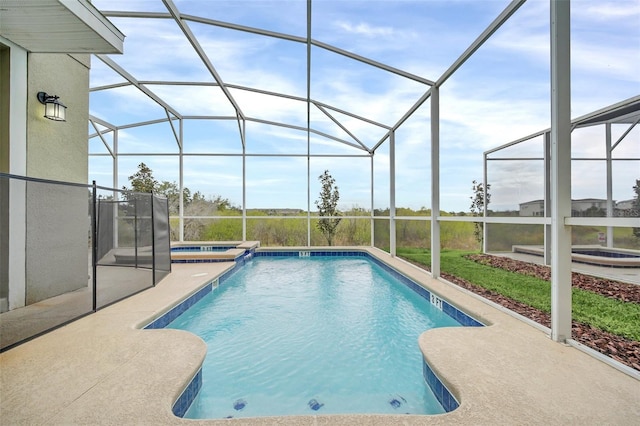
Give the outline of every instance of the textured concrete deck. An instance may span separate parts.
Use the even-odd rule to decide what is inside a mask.
[[[421,270],[375,250],[371,251],[413,278],[422,282],[440,296],[491,325],[484,328],[447,328],[431,330],[420,337],[419,344],[425,356],[462,405],[453,413],[433,416],[343,415],[197,421],[175,418],[171,411],[173,403],[199,367],[205,355],[206,347],[200,338],[179,330],[142,330],[138,329],[230,267],[230,263],[173,264],[173,272],[157,286],[0,355],[0,424],[124,424],[325,425],[396,425],[461,424],[465,425],[592,424],[636,425],[640,420],[640,382],[572,347],[552,342],[544,333],[446,283],[434,280]]]

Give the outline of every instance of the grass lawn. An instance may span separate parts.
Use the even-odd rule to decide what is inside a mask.
[[[550,282],[533,277],[527,276],[480,264],[464,258],[465,255],[473,253],[465,251],[443,250],[441,254],[441,270],[487,289],[492,290],[512,299],[529,305],[545,312],[551,312],[550,302],[551,287]],[[572,311],[573,319],[611,333],[636,341],[640,341],[640,304],[619,301],[577,288],[572,288]],[[397,248],[397,255],[406,259],[430,267],[430,250],[407,248]]]

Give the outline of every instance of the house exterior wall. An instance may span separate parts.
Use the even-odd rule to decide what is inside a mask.
[[[607,201],[600,199],[586,199],[582,200],[572,200],[572,210],[579,212],[583,212],[591,208],[606,209]]]
[[[55,180],[86,184],[88,177],[87,125],[88,119],[89,55],[45,54],[29,53],[28,58],[27,122],[27,151],[26,166],[27,176]],[[26,188],[26,305],[87,286],[88,280],[88,189],[71,187],[29,182]],[[66,122],[53,121],[43,117],[44,107],[36,98],[39,91],[59,96],[62,103],[68,107]]]
[[[544,216],[544,201],[533,201],[526,203],[520,204],[519,216]]]
[[[0,88],[1,92],[0,111],[0,128],[0,150],[2,154],[0,165],[2,172],[22,175],[26,175],[26,155],[27,101],[25,95],[27,91],[27,51],[0,36],[1,55]],[[0,192],[0,207],[3,225],[0,229],[0,265],[7,265],[0,274],[0,285],[2,292],[0,299],[0,312],[17,307],[24,306],[25,297],[25,240],[26,236],[25,217],[25,188],[23,183],[18,181],[5,181]]]
[[[89,55],[43,54],[30,53],[28,60],[27,120],[27,176],[86,184],[88,177],[87,123],[89,118]],[[27,212],[26,267],[26,303],[29,304],[88,286],[88,190],[84,188],[57,186],[37,183],[28,183],[26,196]],[[67,106],[67,122],[53,121],[43,117],[45,107],[37,100],[37,92],[60,96],[60,101]]]
[[[8,17],[0,30],[0,172],[19,176],[18,178],[0,177],[0,313],[87,286],[88,282],[88,239],[89,235],[87,126],[89,111],[89,83],[90,53],[121,53],[124,36],[89,3],[62,0],[56,10],[57,19],[47,24],[58,35],[49,38],[49,29],[36,25],[51,13],[51,5],[37,3],[26,7],[17,2],[11,2],[2,10]],[[65,122],[56,122],[44,118],[44,106],[37,99],[38,91],[58,96],[68,108]],[[23,176],[76,183],[81,186],[64,185],[23,180]],[[24,25],[11,17],[28,18],[35,26]],[[76,54],[62,52],[81,52]]]
[[[634,209],[634,198],[629,200],[624,200],[616,203],[614,210],[615,216],[622,217],[636,217],[640,215],[637,209]]]
[[[572,211],[574,215],[582,213],[594,207],[599,209],[606,210],[607,202],[606,200],[598,199],[583,199],[581,200],[572,200]],[[519,204],[519,216],[544,216],[544,201],[540,200],[538,200]]]
[[[43,54],[30,53],[28,60],[28,86],[27,171],[27,176],[87,184],[88,174],[87,128],[89,105],[89,77],[90,59],[89,55]],[[39,91],[60,96],[60,101],[67,106],[67,122],[55,122],[43,117],[44,106],[36,99]]]
[[[630,200],[624,200],[616,203],[616,208],[622,210],[631,210],[633,207],[634,200],[632,199],[628,199]]]

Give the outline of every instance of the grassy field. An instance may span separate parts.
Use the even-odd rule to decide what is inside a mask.
[[[454,250],[446,250],[441,253],[441,270],[498,293],[546,312],[550,312],[550,299],[551,287],[548,281],[510,272],[480,264],[465,258],[470,252]],[[609,298],[584,290],[572,288],[572,309],[573,319],[605,331],[640,342],[640,304],[620,301]],[[412,248],[397,248],[398,256],[426,266],[430,266],[430,254],[428,250]]]

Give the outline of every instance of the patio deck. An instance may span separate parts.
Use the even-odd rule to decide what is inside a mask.
[[[173,417],[171,406],[199,367],[206,353],[206,347],[200,338],[183,331],[167,329],[143,330],[137,329],[230,267],[231,263],[175,264],[171,274],[155,287],[15,348],[0,354],[2,415],[2,424],[145,424],[304,425],[341,424],[396,425],[453,424],[470,425],[523,424],[636,424],[640,418],[640,381],[570,346],[553,342],[541,331],[447,283],[431,279],[424,271],[374,249],[368,249],[371,253],[427,286],[440,296],[491,325],[483,328],[442,328],[428,331],[419,338],[419,345],[430,364],[461,403],[458,409],[448,414],[429,416],[397,415],[315,415],[250,419],[188,420]]]

